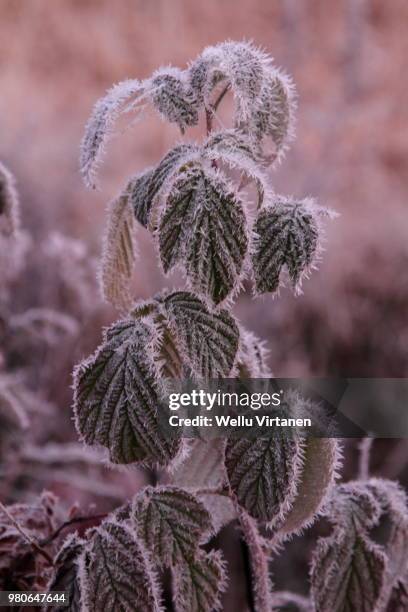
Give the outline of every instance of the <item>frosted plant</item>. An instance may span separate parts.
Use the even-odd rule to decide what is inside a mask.
[[[87,185],[95,187],[96,171],[118,116],[135,113],[139,118],[149,103],[164,120],[176,124],[182,133],[203,121],[206,133],[202,142],[178,142],[156,165],[132,176],[109,207],[100,276],[102,295],[120,310],[121,318],[104,331],[101,346],[74,371],[74,409],[76,426],[82,442],[102,450],[111,464],[144,466],[156,484],[137,491],[134,499],[106,517],[96,528],[67,540],[58,554],[49,588],[64,588],[70,592],[70,609],[96,612],[105,607],[125,611],[163,610],[163,570],[171,577],[172,608],[177,612],[208,612],[221,609],[229,571],[220,550],[214,550],[213,539],[224,525],[237,522],[249,556],[249,608],[258,612],[267,612],[287,603],[306,611],[386,610],[389,601],[403,601],[408,573],[405,547],[407,512],[405,495],[391,482],[371,480],[337,486],[342,453],[336,438],[271,438],[265,429],[254,438],[203,441],[167,437],[161,426],[160,398],[170,379],[257,378],[270,377],[265,344],[240,324],[230,310],[246,278],[253,276],[255,293],[277,293],[287,278],[296,293],[320,259],[324,219],[334,215],[309,198],[297,199],[275,194],[266,169],[281,158],[293,136],[295,93],[291,81],[264,52],[247,43],[226,42],[207,49],[184,70],[171,67],[162,68],[143,81],[129,80],[114,86],[96,105],[84,133],[81,152],[81,171]],[[318,542],[312,566],[312,589],[309,597],[273,590],[268,559],[284,548],[286,540],[300,534],[325,513],[334,525],[332,535]],[[164,273],[181,266],[187,286],[179,291],[165,291],[145,301],[133,302],[131,282],[137,253],[136,230],[138,223],[150,232]],[[317,414],[319,406],[293,392],[285,394],[285,410],[295,417]],[[382,547],[371,539],[370,530],[383,514],[390,517],[391,530],[388,544]],[[230,94],[233,98],[232,127],[222,128],[217,112],[219,106]]]

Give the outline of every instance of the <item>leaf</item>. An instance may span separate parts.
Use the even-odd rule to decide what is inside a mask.
[[[211,378],[226,377],[231,373],[238,348],[239,338],[239,330],[233,317],[226,311],[222,310],[212,314],[203,302],[191,293],[185,292],[175,292],[165,297],[162,303],[164,311],[169,321],[170,328],[185,360],[198,378]]]
[[[113,123],[124,110],[124,106],[133,98],[139,94],[139,99],[143,92],[143,85],[137,80],[131,79],[119,83],[115,85],[108,91],[104,97],[97,101],[90,118],[86,126],[84,135],[81,146],[80,165],[81,173],[87,186],[95,188],[95,180],[96,170],[104,150],[104,145],[111,134]]]
[[[111,521],[106,521],[94,533],[92,538],[87,547],[81,584],[83,590],[86,610],[90,612],[99,612],[103,610],[113,610],[123,612],[158,612],[162,610],[157,586],[157,579],[149,560],[143,549],[128,526]]]
[[[325,612],[329,609],[333,612],[371,612],[375,609],[382,589],[385,572],[386,559],[384,554],[379,547],[373,544],[363,535],[340,531],[337,535],[320,540],[315,551],[311,574],[312,588],[312,596],[314,601],[316,612]]]
[[[254,518],[268,523],[271,528],[275,522],[281,520],[291,506],[296,494],[296,485],[301,467],[302,447],[298,439],[286,436],[278,437],[268,436],[260,430],[258,438],[230,438],[227,442],[225,454],[225,463],[229,485],[239,504]]]
[[[159,248],[160,256],[164,271],[167,272],[184,256],[186,246],[191,230],[191,217],[194,211],[196,194],[201,182],[202,172],[199,166],[193,167],[181,173],[173,183],[161,217],[159,221]]]
[[[202,182],[198,188],[194,204],[194,215],[186,249],[186,268],[188,279],[195,290],[211,297],[215,304],[222,302],[232,291],[238,287],[248,244],[246,221],[241,202],[220,175],[213,173],[206,175],[202,174]]]
[[[226,582],[226,574],[224,564],[221,555],[218,551],[213,551],[207,554],[202,552],[193,559],[176,567],[174,571],[175,598],[174,600],[176,612],[214,612],[221,609],[220,595],[225,590]]]
[[[224,300],[238,284],[248,244],[246,221],[241,202],[220,174],[209,170],[205,172],[199,165],[181,174],[172,186],[159,225],[159,246],[161,261],[166,272],[183,257],[188,278],[195,290],[211,297],[216,304]]]
[[[160,565],[171,567],[176,565],[195,555],[199,543],[212,529],[211,519],[203,504],[192,494],[177,487],[171,486],[147,487],[136,497],[133,508],[133,513],[137,534]]]
[[[406,579],[408,571],[408,499],[406,493],[396,482],[380,479],[373,479],[368,480],[368,487],[380,504],[382,510],[389,522],[389,530],[388,537],[385,544],[385,552],[388,558],[387,571],[387,576],[382,595],[382,601],[387,602],[392,596],[392,590],[395,589],[394,597],[399,595],[403,598],[404,592],[403,583]]]
[[[175,147],[169,151],[155,168],[152,168],[134,177],[129,182],[125,191],[128,197],[136,218],[144,227],[148,227],[151,219],[152,209],[155,201],[165,187],[168,181],[183,165],[191,162],[197,154],[197,148],[192,145],[182,144]]]
[[[186,73],[177,68],[170,67],[160,69],[155,73],[151,79],[151,98],[154,105],[163,118],[170,122],[177,123],[183,134],[186,128],[198,124],[198,104],[194,93],[188,81]]]
[[[177,443],[168,441],[159,427],[158,413],[159,399],[149,347],[155,339],[152,330],[142,321],[125,320],[109,329],[104,344],[89,358],[77,367],[74,373],[74,405],[77,429],[83,440],[90,445],[98,444],[108,448],[110,459],[113,463],[123,463],[144,462],[150,465],[165,465],[173,458],[177,451]]]
[[[190,82],[199,100],[204,102],[207,108],[210,104],[210,95],[218,83],[225,81],[230,84],[236,101],[236,113],[240,118],[244,119],[250,116],[251,109],[258,101],[266,69],[269,63],[269,58],[260,51],[250,44],[230,41],[206,48],[192,64],[189,69]]]
[[[0,234],[7,237],[14,236],[19,228],[20,224],[19,209],[19,201],[14,178],[10,171],[0,162]]]
[[[282,269],[285,265],[295,291],[299,290],[302,280],[310,271],[316,261],[319,250],[319,228],[312,201],[307,199],[302,201],[292,200],[282,197],[277,197],[273,206],[269,206],[260,211],[254,225],[254,249],[252,255],[252,262],[256,288],[258,293],[275,292],[279,287]]]
[[[267,364],[268,352],[263,341],[259,340],[255,335],[240,326],[240,346],[237,358],[237,365],[238,377],[242,379],[259,378],[268,378],[272,375]]]
[[[203,146],[203,156],[211,160],[220,161],[237,170],[246,176],[247,181],[254,181],[258,192],[258,206],[261,206],[266,196],[271,197],[269,185],[267,178],[262,169],[264,162],[261,151],[258,145],[244,133],[235,129],[227,129],[211,134]],[[241,179],[241,188],[244,184]]]
[[[125,311],[129,309],[133,301],[130,292],[130,282],[132,277],[136,255],[136,244],[134,234],[134,217],[126,197],[120,196],[110,205],[108,222],[104,241],[100,279],[101,291],[104,299],[121,310]]]
[[[391,595],[386,611],[387,612],[405,612],[408,608],[408,580],[406,579],[403,581],[399,581],[393,589]]]
[[[259,141],[263,138],[267,136],[271,137],[274,143],[277,154],[283,153],[287,144],[294,138],[294,112],[296,107],[295,98],[295,90],[291,79],[281,71],[273,67],[263,81],[260,97],[261,102],[253,110],[247,124],[241,124],[242,128],[247,131]]]
[[[278,532],[280,537],[291,534],[311,525],[324,505],[334,485],[340,463],[340,453],[338,440],[333,438],[311,438],[304,439],[302,466],[297,485],[296,495],[289,510],[278,527]]]
[[[79,571],[78,562],[83,550],[85,542],[75,534],[68,536],[56,557],[54,563],[54,573],[47,589],[48,592],[57,591],[66,591],[68,599],[68,606],[65,604],[61,605],[55,605],[47,608],[55,612],[80,612],[81,608],[81,597]]]

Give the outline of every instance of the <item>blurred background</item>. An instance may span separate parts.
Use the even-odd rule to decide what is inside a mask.
[[[245,325],[268,341],[272,371],[279,376],[406,377],[408,372],[408,212],[408,117],[406,68],[408,53],[408,3],[404,0],[205,0],[61,0],[57,2],[0,0],[0,158],[16,176],[21,202],[22,225],[26,235],[17,270],[4,289],[0,317],[13,322],[1,327],[0,368],[22,373],[30,393],[42,395],[35,410],[33,396],[26,398],[29,412],[38,410],[49,416],[33,429],[36,444],[26,447],[20,470],[10,478],[0,491],[10,501],[36,494],[46,485],[63,499],[108,510],[133,491],[139,475],[109,472],[91,457],[78,477],[78,466],[85,460],[78,447],[71,417],[71,367],[96,348],[101,338],[100,327],[117,318],[115,312],[100,302],[95,276],[108,202],[122,187],[127,177],[158,161],[179,136],[175,127],[163,124],[154,114],[127,130],[120,126],[118,136],[111,140],[98,191],[87,191],[78,173],[78,152],[84,126],[94,103],[113,83],[129,77],[145,78],[160,65],[172,64],[183,67],[206,46],[227,39],[252,40],[272,55],[276,63],[292,75],[298,91],[297,137],[282,164],[271,172],[276,192],[317,198],[320,204],[336,209],[341,215],[328,226],[325,255],[319,270],[304,285],[304,294],[296,298],[286,289],[276,298],[252,299],[250,287],[240,297],[234,311]],[[167,283],[159,271],[149,235],[141,228],[138,235],[140,253],[134,283],[135,298],[147,298]],[[406,480],[408,457],[406,442],[376,442],[372,471]],[[45,307],[64,315],[46,342],[33,324],[29,343],[18,334],[25,324],[20,317],[28,310]],[[346,474],[353,475],[354,446],[346,462]],[[7,276],[11,262],[2,259],[2,273]],[[56,443],[65,443],[65,456],[52,445]]]

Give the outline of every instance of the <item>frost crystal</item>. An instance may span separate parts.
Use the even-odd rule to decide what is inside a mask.
[[[153,341],[152,331],[146,324],[129,320],[121,323],[108,330],[106,340],[93,356],[77,367],[74,378],[76,423],[78,431],[85,442],[90,445],[99,444],[109,449],[110,460],[114,463],[146,462],[151,465],[168,463],[177,452],[177,443],[166,440],[160,429],[157,412],[159,403],[158,391],[154,373],[154,367],[147,349]]]
[[[314,211],[313,202],[309,200],[298,201],[280,197],[275,200],[273,204],[261,210],[254,225],[255,240],[252,256],[252,261],[257,293],[274,292],[279,288],[282,269],[285,265],[293,286],[298,292],[303,277],[308,274],[316,261],[319,248],[319,227],[317,217]]]
[[[157,579],[147,555],[131,530],[126,526],[110,520],[102,524],[100,528],[96,531],[87,547],[82,565],[81,585],[87,612],[99,612],[103,610],[119,610],[123,612],[161,612],[160,598],[157,587]]]
[[[162,565],[170,567],[182,562],[194,555],[199,543],[212,528],[210,516],[202,503],[191,494],[177,487],[167,486],[154,489],[150,487],[146,488],[136,497],[133,512],[137,532],[147,548]]]

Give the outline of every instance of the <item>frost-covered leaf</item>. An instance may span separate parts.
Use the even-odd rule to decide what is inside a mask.
[[[134,234],[134,218],[132,210],[126,197],[120,196],[110,204],[108,222],[104,242],[100,278],[101,291],[104,299],[123,311],[130,307],[132,300],[130,289],[130,283],[133,272],[136,253],[136,244]]]
[[[174,579],[175,595],[174,602],[176,612],[214,612],[221,609],[220,595],[225,590],[226,582],[226,573],[223,560],[219,551],[213,551],[207,554],[202,551],[199,555],[185,563],[177,566],[173,573]]]
[[[294,87],[289,77],[279,70],[272,68],[263,81],[260,96],[260,103],[253,110],[246,124],[241,124],[242,129],[249,132],[253,137],[259,141],[268,136],[271,137],[275,146],[275,150],[278,155],[283,152],[288,142],[293,138],[294,132],[295,92]]]
[[[177,452],[177,443],[166,440],[160,428],[158,418],[159,398],[150,349],[155,336],[152,331],[143,321],[126,320],[118,323],[108,330],[105,341],[96,353],[76,368],[74,378],[76,423],[78,432],[87,444],[99,444],[109,449],[110,460],[114,463],[146,462],[150,465],[157,464],[166,465]]]
[[[382,595],[382,599],[385,603],[392,597],[399,597],[404,595],[404,581],[407,587],[406,581],[408,576],[408,499],[406,493],[396,482],[380,479],[371,479],[368,483],[368,487],[380,504],[382,512],[388,521],[389,525],[389,530],[388,537],[385,543],[385,552],[388,558],[387,571],[387,577]],[[392,596],[393,588],[395,592]]]
[[[56,612],[61,612],[64,610],[67,612],[80,612],[81,608],[81,596],[79,572],[78,562],[84,548],[85,542],[79,538],[76,534],[68,536],[54,561],[54,572],[47,589],[49,592],[56,591],[66,591],[68,599],[68,604],[48,606],[47,609]]]
[[[87,124],[81,146],[80,167],[82,175],[87,186],[91,187],[95,187],[95,180],[96,170],[104,149],[104,145],[111,134],[113,123],[125,109],[125,105],[134,97],[143,93],[143,85],[137,80],[131,79],[119,83],[110,88],[105,96],[96,103],[90,118]]]
[[[386,559],[384,554],[379,547],[370,542],[366,536],[341,531],[334,536],[320,540],[315,551],[311,574],[312,592],[316,612],[326,612],[330,610],[334,612],[371,612],[375,609],[380,596],[385,574]]]
[[[99,612],[103,610],[112,610],[123,612],[157,612],[161,610],[159,594],[157,588],[157,579],[148,557],[135,535],[125,524],[120,524],[113,521],[106,521],[94,533],[87,547],[81,575],[81,586],[87,612]]]
[[[212,527],[210,516],[203,505],[193,494],[174,486],[162,486],[157,488],[147,487],[135,498],[133,513],[137,534],[160,565],[172,567],[194,556],[200,541],[211,531]]]
[[[17,192],[15,186],[15,181],[13,176],[7,168],[0,162],[0,234],[7,237],[14,236],[20,225],[19,210],[19,202]]]
[[[217,304],[225,299],[238,285],[248,245],[246,221],[241,202],[222,175],[211,170],[204,171],[201,166],[196,166],[181,174],[172,185],[159,226],[159,248],[164,270],[167,271],[182,258],[185,262],[186,271],[190,283],[195,290],[209,296]]]
[[[215,304],[222,302],[230,293],[238,287],[248,244],[246,221],[242,205],[237,194],[233,192],[221,176],[215,173],[203,174],[197,189],[194,204],[194,215],[191,220],[191,226],[188,236],[188,241],[185,254],[186,258],[186,269],[189,281],[195,290],[210,296]]]
[[[278,527],[280,537],[296,532],[308,526],[312,523],[323,506],[335,483],[335,479],[340,465],[340,455],[339,441],[334,438],[317,438],[309,437],[304,440],[303,448],[302,467],[296,489],[296,495],[287,514],[283,518],[282,522]]]
[[[408,519],[406,494],[394,483],[377,479],[366,481],[358,481],[340,485],[335,488],[325,511],[334,528],[333,534],[327,538],[321,538],[318,542],[312,566],[312,593],[317,612],[325,612],[328,608],[339,612],[357,610],[385,610],[391,597],[397,594],[392,591],[404,577],[407,569]],[[373,534],[372,529],[384,514],[389,518],[391,525],[385,544],[380,546],[372,541]]]
[[[208,107],[211,101],[211,94],[216,85],[222,82],[230,84],[236,103],[236,114],[243,119],[248,118],[254,105],[258,103],[265,74],[265,70],[269,67],[269,58],[249,43],[232,41],[205,48],[202,53],[189,67],[190,82],[199,100],[203,102]]]
[[[179,175],[172,185],[164,210],[159,222],[159,248],[161,261],[165,272],[169,271],[184,255],[191,232],[191,219],[195,209],[195,201],[202,178],[202,171],[200,166],[195,166]]]
[[[285,265],[295,291],[299,289],[303,277],[308,274],[316,261],[319,249],[319,227],[317,217],[314,211],[314,205],[312,201],[307,199],[302,201],[292,200],[282,197],[277,197],[273,204],[261,210],[254,225],[254,247],[252,255],[252,263],[257,293],[274,292],[279,288],[282,269]]]
[[[237,358],[237,367],[238,377],[242,379],[259,378],[268,378],[272,375],[267,364],[268,356],[268,352],[263,341],[259,339],[253,334],[240,326],[240,346]]]
[[[169,321],[170,327],[185,359],[197,377],[210,378],[226,377],[231,373],[238,347],[239,339],[239,330],[234,319],[227,311],[223,310],[214,313],[210,312],[204,303],[190,292],[175,292],[163,298],[163,307]]]
[[[197,154],[197,148],[192,145],[182,144],[175,147],[169,151],[155,168],[152,168],[136,176],[129,181],[125,191],[129,199],[131,207],[133,208],[136,219],[145,227],[149,225],[153,206],[157,198],[171,176],[175,173],[185,164],[189,163]]]
[[[203,146],[203,156],[213,161],[220,161],[231,168],[239,171],[245,178],[247,182],[254,181],[258,192],[258,206],[261,206],[266,196],[270,196],[270,189],[268,180],[262,169],[264,162],[260,149],[255,142],[242,132],[234,129],[225,129],[210,135]],[[245,183],[241,180],[242,187]]]
[[[170,122],[177,123],[181,131],[184,133],[186,127],[192,126],[198,124],[198,105],[196,96],[187,77],[187,73],[177,68],[170,67],[160,69],[151,77],[151,98],[154,105],[163,118]]]
[[[296,494],[296,487],[302,463],[302,445],[298,439],[287,436],[277,437],[269,436],[261,431],[256,439],[248,438],[232,438],[227,441],[225,456],[225,464],[230,488],[240,505],[254,518],[267,523],[271,526],[282,518],[290,507]]]

